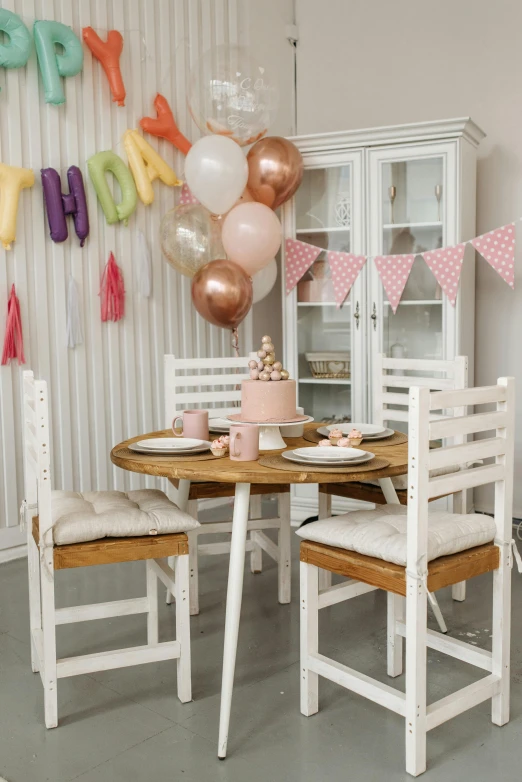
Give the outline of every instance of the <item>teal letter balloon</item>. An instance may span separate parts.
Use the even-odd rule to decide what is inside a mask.
[[[126,226],[129,216],[135,211],[137,204],[137,193],[134,180],[129,169],[121,158],[111,150],[97,153],[87,160],[89,174],[108,224],[113,224],[122,220]],[[118,181],[120,187],[122,198],[120,203],[116,205],[106,179],[106,171],[111,172]]]
[[[65,97],[60,77],[68,77],[77,75],[82,69],[83,63],[83,55],[82,44],[71,28],[55,21],[35,21],[33,30],[38,61],[44,86],[46,103],[58,105],[65,102]],[[61,54],[56,52],[55,44],[60,44],[65,51]]]
[[[32,39],[29,31],[19,16],[11,11],[4,9],[0,9],[0,31],[4,32],[9,38],[8,42],[0,45],[0,66],[6,68],[19,68],[25,66],[29,58],[32,48]]]

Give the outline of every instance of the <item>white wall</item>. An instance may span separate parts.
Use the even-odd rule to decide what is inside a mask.
[[[59,107],[45,104],[34,51],[26,68],[10,71],[0,69],[0,159],[6,163],[35,169],[36,185],[21,196],[16,244],[11,252],[0,254],[0,345],[3,341],[7,292],[14,281],[21,304],[27,365],[49,382],[52,402],[53,459],[52,483],[59,488],[138,487],[143,479],[112,467],[109,457],[111,446],[133,434],[162,426],[162,364],[165,351],[188,356],[230,354],[229,335],[206,324],[191,307],[189,280],[174,272],[163,260],[157,243],[160,217],[176,203],[177,192],[155,182],[155,201],[149,208],[140,203],[127,228],[122,225],[107,226],[86,172],[86,159],[96,152],[111,148],[125,158],[121,140],[124,130],[135,127],[140,117],[153,113],[152,102],[158,90],[169,99],[183,133],[196,139],[197,135],[186,108],[186,87],[189,65],[214,42],[237,41],[239,13],[236,0],[50,0],[2,0],[2,7],[18,12],[30,30],[36,19],[55,19],[71,26],[81,38],[81,29],[89,24],[101,33],[115,27],[125,36],[121,65],[127,92],[126,108],[118,108],[111,100],[106,78],[86,47],[83,74],[65,81],[66,103]],[[21,370],[16,363],[0,369],[0,549],[23,543],[18,527],[18,507],[23,495],[21,462],[20,393]],[[86,181],[91,233],[82,250],[69,223],[70,240],[58,246],[49,239],[39,172],[42,167],[55,166],[64,181],[70,164],[79,164]],[[100,276],[111,249],[123,271],[126,290],[126,315],[119,324],[101,324],[99,296]],[[72,351],[66,347],[66,287],[70,272],[78,283],[86,342]],[[151,299],[140,298],[136,285],[137,227],[144,231],[152,253],[153,287]],[[165,159],[183,175],[183,158],[170,144],[147,137]]]
[[[470,115],[488,135],[479,148],[477,210],[477,233],[485,232],[522,216],[522,4],[504,0],[492,3],[487,0],[438,0],[437,4],[412,0],[323,0],[297,0],[297,20],[300,36],[297,65],[297,132],[301,134],[385,125]],[[477,257],[475,383],[492,384],[500,375],[512,375],[522,384],[522,363],[520,359],[520,335],[522,331],[522,277],[517,271],[514,293],[484,261]],[[516,473],[522,472],[522,406],[519,400],[516,434]],[[522,484],[515,482],[515,515],[522,518]],[[491,508],[491,491],[477,491],[477,507]],[[520,249],[516,264],[520,266]]]
[[[294,9],[294,0],[244,0],[240,22],[240,32],[241,40],[249,41],[253,52],[260,62],[267,62],[277,75],[280,94],[279,110],[273,126],[270,128],[269,135],[292,136],[295,132],[295,97],[294,66],[295,50],[287,39],[287,26],[293,23]],[[253,331],[254,345],[259,348],[262,335],[268,334],[275,340],[276,350],[282,355],[282,307],[280,266],[278,262],[279,272],[272,294],[253,307]]]

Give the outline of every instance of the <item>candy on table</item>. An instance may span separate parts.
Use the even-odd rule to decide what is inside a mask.
[[[282,362],[276,360],[275,347],[270,336],[266,335],[262,337],[262,343],[261,347],[257,352],[257,359],[253,359],[249,362],[250,376],[251,380],[272,381],[276,382],[289,379],[289,372],[283,368]]]
[[[318,446],[321,447],[331,447],[332,445],[332,444],[329,439],[324,439],[320,441],[319,440]]]

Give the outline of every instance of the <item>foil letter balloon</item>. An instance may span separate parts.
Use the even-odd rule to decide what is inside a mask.
[[[113,224],[122,220],[126,226],[129,217],[137,207],[137,194],[134,180],[130,171],[121,158],[114,151],[109,150],[97,153],[88,159],[88,171],[99,201],[105,215],[108,224]],[[119,182],[122,198],[120,203],[116,205],[106,179],[106,171],[111,172]]]
[[[15,167],[0,163],[0,240],[6,250],[11,249],[11,243],[16,239],[16,223],[20,191],[25,188],[33,187],[34,181],[34,172],[30,169]]]
[[[154,101],[154,106],[157,113],[157,118],[145,117],[140,120],[140,125],[143,130],[148,133],[167,140],[171,143],[185,155],[187,154],[191,147],[191,143],[179,130],[176,123],[171,109],[165,97],[158,93]]]
[[[124,133],[123,142],[139,196],[143,203],[147,205],[152,203],[154,199],[154,193],[151,182],[158,178],[165,184],[169,186],[182,186],[182,182],[177,177],[174,171],[136,130],[129,130]]]
[[[66,216],[72,214],[76,233],[82,247],[89,232],[89,223],[86,198],[82,174],[78,166],[70,166],[67,175],[70,194],[62,194],[60,174],[53,168],[41,169],[42,184],[50,231],[50,235],[53,241],[58,243],[67,240],[68,234]]]
[[[65,96],[60,77],[71,77],[76,75],[82,70],[83,62],[83,52],[81,43],[71,28],[59,22],[53,21],[35,21],[33,31],[38,61],[44,86],[46,103],[58,105],[65,102]],[[57,43],[64,48],[64,53],[57,53],[55,47]]]
[[[123,48],[123,38],[120,32],[111,29],[108,34],[106,43],[100,38],[93,28],[87,27],[82,29],[82,36],[84,41],[93,54],[100,62],[105,72],[108,81],[112,96],[112,100],[120,106],[125,106],[125,101],[126,93],[121,73],[119,61]]]
[[[13,12],[6,9],[0,9],[0,30],[8,37],[8,41],[0,45],[0,66],[6,68],[19,68],[25,66],[28,60],[32,50],[32,36],[20,17]]]

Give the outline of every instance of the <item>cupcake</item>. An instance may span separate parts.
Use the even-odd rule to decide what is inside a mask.
[[[332,444],[332,445],[336,445],[343,436],[343,434],[341,430],[336,428],[329,431],[329,439]]]
[[[332,446],[332,444],[329,439],[324,439],[320,441],[319,440],[318,446],[321,447],[325,447]]]
[[[230,436],[228,435],[221,435],[219,439],[227,448],[229,448],[230,440]]]
[[[211,451],[214,456],[220,457],[225,456],[227,450],[227,446],[222,442],[221,438],[214,440],[211,444]]]
[[[341,437],[337,442],[337,446],[340,447],[351,447],[351,445],[350,441],[348,437]]]
[[[358,429],[353,429],[348,433],[348,438],[352,447],[360,445],[363,439],[362,433]]]

